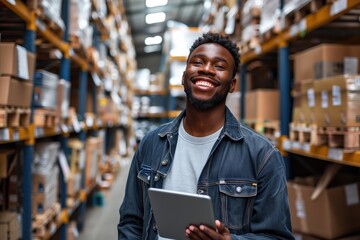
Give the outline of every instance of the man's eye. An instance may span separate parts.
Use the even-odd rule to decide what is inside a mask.
[[[221,69],[225,69],[225,67],[221,65],[215,65],[216,68]]]

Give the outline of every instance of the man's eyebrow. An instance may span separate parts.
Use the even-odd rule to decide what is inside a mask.
[[[225,62],[229,64],[229,63],[225,58],[219,57],[215,57],[216,60],[219,61]],[[205,54],[197,53],[198,54],[194,54],[192,57],[192,58],[195,57],[205,57]]]

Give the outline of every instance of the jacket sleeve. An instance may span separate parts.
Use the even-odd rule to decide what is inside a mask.
[[[139,173],[141,155],[139,150],[134,155],[130,168],[126,185],[124,199],[122,203],[119,211],[120,215],[120,219],[119,223],[117,227],[118,231],[118,240],[123,239],[127,239],[134,240],[142,238],[143,226],[143,215],[144,209],[143,205],[142,188],[142,183],[137,177],[138,171]]]
[[[274,148],[267,154],[265,154],[265,158],[261,162],[260,168],[258,174],[258,193],[254,203],[249,229],[249,233],[240,236],[232,235],[232,239],[251,240],[282,239],[290,240],[294,239],[292,232],[288,199],[284,161],[279,151]]]

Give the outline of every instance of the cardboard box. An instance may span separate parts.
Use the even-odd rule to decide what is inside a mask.
[[[292,181],[288,181],[288,191],[289,201],[293,231],[308,234],[327,239],[332,239],[350,234],[355,233],[360,229],[360,204],[359,200],[360,186],[360,182],[354,180],[344,176],[338,176],[331,181],[331,185],[324,189],[316,199],[312,200],[311,197],[317,185],[318,179],[314,177],[300,178]]]
[[[13,78],[9,76],[0,76],[0,105],[3,105],[19,107],[30,107],[33,88],[33,87],[32,83],[19,80]],[[19,97],[19,94],[21,94],[21,97]]]
[[[35,65],[36,59],[35,54],[28,51],[23,47],[14,43],[0,43],[0,75],[7,75],[12,76],[26,80],[32,81],[34,77]]]
[[[33,173],[32,176],[32,192],[36,194],[37,193],[45,193],[49,192],[54,188],[58,188],[58,184],[59,180],[58,179],[59,173],[59,169],[57,165],[55,165],[52,169],[52,170],[48,172],[43,174]]]
[[[314,87],[317,104],[315,108],[315,114],[316,124],[320,126],[339,127],[353,127],[360,126],[360,75],[342,75],[314,82]]]
[[[1,239],[8,240],[18,240],[19,238],[19,223],[18,219],[17,214],[16,212],[0,212],[0,233]]]
[[[301,52],[294,55],[294,76],[295,82],[299,82],[303,80],[312,79],[320,79],[346,73],[351,74],[358,74],[360,67],[360,46],[351,45],[329,44],[321,44],[319,45]]]
[[[58,190],[57,188],[53,188],[50,192],[44,193],[33,194],[32,197],[32,215],[43,214],[54,205],[57,201]]]
[[[279,105],[280,107],[279,98],[279,91],[276,89],[256,89],[258,90],[247,91],[245,97],[245,119],[252,121],[279,120]]]

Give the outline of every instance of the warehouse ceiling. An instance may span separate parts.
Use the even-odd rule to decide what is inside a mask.
[[[145,38],[159,35],[163,37],[164,33],[172,23],[181,23],[186,25],[189,27],[198,27],[203,16],[204,0],[168,0],[167,5],[148,8],[146,7],[145,0],[123,0],[127,19],[131,29],[132,36],[134,43],[137,57],[141,57],[145,54],[155,53],[158,54],[161,52],[162,44],[158,47],[154,46],[151,52],[146,53],[144,50],[145,46]],[[165,12],[166,16],[165,21],[160,23],[148,24],[145,21],[146,14],[157,12]]]

